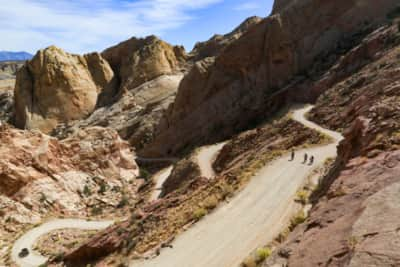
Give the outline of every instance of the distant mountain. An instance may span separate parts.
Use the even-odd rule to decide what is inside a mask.
[[[16,52],[4,51],[0,51],[0,61],[19,61],[28,60],[32,58],[34,56],[26,52]]]

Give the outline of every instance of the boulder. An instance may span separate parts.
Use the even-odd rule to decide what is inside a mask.
[[[39,129],[48,134],[59,122],[63,122],[85,118],[93,112],[96,106],[104,104],[106,100],[115,94],[117,90],[113,72],[107,62],[98,54],[92,54],[84,56],[74,55],[67,53],[56,47],[52,46],[38,52],[32,60],[28,62],[18,71],[15,92],[15,123],[17,127],[27,129]]]
[[[143,39],[132,38],[113,47],[107,49],[101,54],[109,63],[120,80],[120,91],[129,90],[160,76],[175,73],[181,68],[183,63],[185,62],[186,54],[183,47],[175,46],[175,47],[161,40],[155,36],[150,36]]]

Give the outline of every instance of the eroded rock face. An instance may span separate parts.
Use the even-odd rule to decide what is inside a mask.
[[[287,85],[294,76],[308,69],[318,57],[333,51],[341,38],[366,28],[365,21],[369,22],[368,27],[374,27],[385,18],[386,14],[397,5],[397,1],[391,0],[382,1],[362,0],[326,2],[315,1],[297,1],[281,12],[267,18],[253,27],[239,39],[227,47],[216,59],[214,64],[210,64],[207,69],[196,79],[201,86],[186,83],[182,83],[179,89],[176,101],[160,124],[160,133],[152,144],[140,153],[147,155],[164,155],[169,151],[175,152],[188,145],[199,143],[214,142],[229,136],[233,133],[249,126],[249,122],[274,112],[279,105],[274,105],[277,101],[271,99],[277,95],[280,89]],[[193,76],[194,69],[188,76]],[[281,102],[286,102],[282,96]],[[190,95],[191,99],[186,98]]]
[[[0,166],[0,191],[3,195],[10,196],[14,199],[36,201],[40,197],[40,192],[54,194],[53,190],[44,190],[39,186],[50,187],[56,187],[58,191],[70,194],[64,199],[69,202],[75,194],[79,201],[78,189],[82,192],[87,179],[91,177],[96,176],[107,181],[119,181],[119,183],[134,181],[138,174],[138,168],[135,162],[135,157],[127,143],[121,140],[115,131],[99,127],[94,127],[82,130],[61,142],[56,139],[40,133],[17,130],[3,124],[0,134],[1,144],[0,152],[2,159]],[[41,203],[30,204],[35,209],[41,209]],[[53,201],[60,201],[63,199],[55,197]],[[77,203],[80,207],[84,203]]]
[[[113,72],[107,62],[98,54],[92,54],[84,56],[71,55],[56,47],[50,47],[46,49],[39,51],[34,58],[21,68],[17,75],[17,80],[15,90],[15,123],[17,127],[28,129],[39,129],[46,133],[50,132],[59,122],[64,122],[84,118],[91,114],[97,105],[101,105],[114,94],[117,90]]]
[[[382,28],[368,37],[339,61],[335,68],[350,73],[343,81],[334,83],[317,101],[316,107],[311,111],[310,118],[325,127],[344,131],[345,138],[341,143],[338,149],[337,169],[321,183],[314,206],[307,221],[290,234],[287,241],[278,248],[276,253],[263,266],[273,266],[277,263],[295,266],[395,266],[400,263],[400,256],[398,242],[398,230],[400,226],[398,216],[400,202],[398,197],[400,178],[400,134],[399,82],[400,77],[398,56],[400,31],[397,26]],[[336,76],[335,71],[331,71],[323,76],[329,80]],[[348,66],[342,69],[337,66]],[[358,66],[355,71],[354,66]]]
[[[142,39],[133,38],[127,41],[121,43],[104,51],[102,55],[110,64],[119,78],[121,90],[129,90],[160,76],[175,73],[181,68],[185,60],[186,55],[183,47],[174,47],[154,36],[149,36],[148,38]]]
[[[59,125],[52,133],[59,138],[65,138],[75,132],[89,127],[96,126],[108,127],[116,130],[123,139],[128,141],[131,145],[137,149],[141,149],[148,143],[152,141],[157,130],[157,124],[167,109],[170,104],[174,101],[179,84],[183,76],[182,74],[164,75],[152,80],[124,93],[119,100],[109,106],[99,108],[92,113],[87,119]]]
[[[196,44],[193,50],[190,54],[191,60],[198,61],[208,57],[213,57],[217,56],[221,53],[223,49],[238,39],[246,32],[251,28],[258,23],[262,21],[262,18],[254,16],[247,19],[240,25],[231,32],[227,34],[223,35],[217,35],[213,36],[210,40],[204,42],[200,42]]]

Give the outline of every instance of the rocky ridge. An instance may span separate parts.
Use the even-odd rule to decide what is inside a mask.
[[[190,60],[196,62],[202,59],[209,57],[214,57],[219,55],[222,51],[225,48],[238,39],[251,28],[258,23],[262,21],[262,18],[254,16],[247,19],[231,32],[227,34],[223,35],[217,34],[207,41],[203,42],[198,42],[190,53],[189,56]]]
[[[135,161],[135,156],[130,150],[128,144],[120,139],[115,131],[98,127],[83,130],[61,142],[56,139],[36,131],[34,132],[18,130],[3,124],[0,128],[0,154],[2,159],[0,163],[0,212],[1,216],[0,243],[8,244],[17,237],[16,234],[25,228],[40,222],[49,216],[102,217],[106,215],[124,216],[124,208],[121,204],[125,198],[125,205],[130,201],[134,202],[138,198],[137,191],[142,181],[136,179],[140,173]],[[0,262],[3,262],[5,256],[2,251]]]
[[[278,263],[293,266],[395,266],[399,264],[397,237],[397,230],[400,226],[396,218],[400,204],[394,196],[398,192],[400,164],[399,157],[400,141],[399,136],[400,118],[398,81],[400,77],[398,71],[399,65],[398,61],[400,49],[400,28],[396,25],[381,28],[371,34],[346,55],[347,68],[340,64],[333,68],[337,70],[352,70],[342,79],[337,80],[337,73],[331,70],[323,76],[323,81],[336,81],[329,84],[328,89],[317,101],[317,105],[310,114],[310,118],[328,128],[345,130],[345,139],[338,148],[339,154],[334,167],[321,183],[320,189],[316,191],[311,199],[315,205],[305,223],[296,229],[263,266],[274,266]],[[313,81],[314,85],[321,86],[320,81]]]
[[[385,20],[387,13],[397,5],[396,1],[390,0],[382,1],[378,4],[374,1],[355,0],[351,1],[337,1],[333,3],[314,1],[295,1],[290,7],[265,19],[253,27],[240,38],[227,47],[214,61],[207,59],[203,62],[198,63],[182,81],[176,99],[159,125],[159,133],[151,144],[138,153],[149,156],[166,155],[168,151],[177,152],[188,146],[216,142],[248,127],[249,122],[258,120],[274,113],[287,99],[281,89],[290,84],[297,75],[301,75],[320,57],[334,51],[342,39],[369,28],[374,28]]]

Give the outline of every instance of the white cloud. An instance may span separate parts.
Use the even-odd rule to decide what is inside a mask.
[[[234,7],[234,10],[238,11],[242,11],[255,10],[260,8],[260,4],[255,2],[246,2],[242,3]]]
[[[119,0],[79,0],[75,1],[63,0],[14,0],[0,6],[0,34],[2,38],[0,48],[4,50],[26,50],[32,52],[44,47],[54,44],[62,47],[68,51],[79,53],[93,51],[100,51],[109,46],[134,36],[140,37],[151,34],[160,35],[167,30],[176,28],[192,19],[190,11],[206,7],[224,0],[129,0],[123,1]]]

